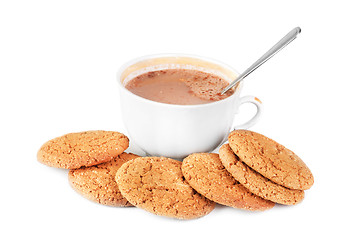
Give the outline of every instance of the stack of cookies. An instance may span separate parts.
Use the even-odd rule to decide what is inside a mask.
[[[71,186],[79,193],[86,198],[101,204],[112,206],[132,206],[121,194],[114,180],[114,177],[117,171],[122,164],[138,156],[133,154],[123,153],[129,146],[129,139],[122,133],[110,131],[85,131],[87,132],[72,133],[53,139],[45,143],[39,150],[37,155],[38,161],[49,166],[59,168],[69,169],[68,178]]]
[[[182,174],[180,161],[162,157],[140,157],[134,154],[123,152],[129,147],[129,140],[123,133],[108,131],[86,131],[88,132],[71,133],[51,140],[42,145],[37,155],[38,161],[52,167],[69,169],[68,178],[72,188],[87,199],[104,205],[120,207],[137,206],[155,214],[182,219],[191,219],[203,216],[211,212],[216,204],[198,193],[189,185]]]
[[[234,130],[228,137],[229,143],[222,146],[219,151],[219,155],[206,153],[199,153],[193,154],[184,159],[182,168],[185,177],[191,186],[206,197],[221,204],[239,208],[243,208],[251,210],[264,210],[273,207],[274,203],[289,205],[293,205],[302,201],[304,197],[304,190],[308,189],[312,186],[314,181],[313,176],[309,169],[299,157],[291,151],[280,144],[260,134],[251,131],[243,130]],[[234,194],[235,187],[237,189]]]
[[[235,130],[229,134],[229,143],[222,146],[219,152],[222,163],[228,172],[239,182],[252,193],[263,198],[280,204],[289,205],[293,205],[298,203],[304,199],[304,190],[308,189],[313,185],[314,181],[312,173],[302,160],[294,153],[280,144],[260,134],[251,131],[243,130]]]
[[[313,185],[313,177],[310,171],[300,158],[291,151],[267,137],[254,132],[243,130],[234,130],[229,136],[229,143],[222,146],[218,154],[214,153],[194,153],[185,158],[183,162],[163,157],[141,157],[134,154],[123,152],[129,147],[129,141],[126,136],[117,132],[103,131],[92,131],[68,134],[49,141],[42,146],[38,153],[38,161],[53,167],[70,169],[68,176],[71,185],[75,190],[86,198],[101,204],[112,206],[135,206],[158,215],[184,219],[192,219],[206,215],[214,209],[216,203],[236,208],[254,211],[271,209],[276,203],[290,205],[299,203],[304,198],[304,191]]]

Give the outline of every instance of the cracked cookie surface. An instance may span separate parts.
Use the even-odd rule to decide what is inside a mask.
[[[190,155],[183,160],[182,169],[185,178],[194,189],[207,198],[215,202],[228,206],[241,209],[252,210],[264,210],[272,208],[275,204],[272,202],[255,195],[247,190],[246,188],[233,178],[230,174],[224,167],[220,160],[219,155],[214,153],[195,153]]]
[[[78,169],[70,170],[68,174],[68,178],[71,186],[73,189],[84,197],[90,200],[104,205],[120,207],[125,206],[132,206],[121,194],[115,181],[115,176],[118,169],[126,162],[133,159],[140,157],[133,154],[123,153],[112,160],[108,162],[93,166],[89,167],[83,167]]]
[[[312,173],[303,161],[294,153],[280,144],[269,138],[258,133],[246,130],[234,130],[229,135],[229,144],[234,153],[246,164],[251,168],[272,181],[278,184],[291,189],[306,190],[310,188],[314,183],[314,179]]]
[[[111,131],[103,131],[99,130],[97,131],[90,131],[74,133],[70,133],[53,139],[43,144],[38,152],[37,157],[38,161],[46,165],[53,167],[69,169],[74,169],[86,166],[90,166],[100,164],[111,160],[123,152],[129,145],[129,139],[122,133]]]
[[[293,205],[298,203],[302,201],[304,197],[304,190],[299,190],[289,189],[275,183],[264,177],[260,174],[250,168],[237,157],[232,150],[228,144],[224,144],[219,150],[220,158],[223,164],[227,171],[231,173],[232,176],[250,191],[255,194],[265,199],[267,199],[277,203],[288,205]]]
[[[173,159],[161,157],[141,157],[127,162],[120,167],[115,178],[122,195],[133,205],[158,215],[182,219],[191,219],[203,216],[211,212],[215,208],[215,203],[207,199],[194,190],[187,182],[184,177],[181,170],[182,162]]]

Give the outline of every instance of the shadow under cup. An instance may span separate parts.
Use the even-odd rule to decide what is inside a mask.
[[[136,95],[125,88],[126,83],[135,77],[140,75],[146,72],[167,69],[190,69],[197,70],[217,75],[223,78],[229,82],[235,80],[238,74],[235,70],[221,63],[201,57],[186,55],[172,54],[174,55],[152,55],[136,59],[122,66],[118,72],[117,76],[117,80],[120,86],[120,101],[123,120],[128,132],[130,140],[132,141],[148,155],[153,156],[163,156],[177,159],[181,159],[192,153],[199,152],[211,152],[225,141],[231,129],[235,115],[237,114],[240,103],[239,95],[242,87],[242,83],[238,86],[233,95],[222,100],[207,104],[191,105],[179,105],[162,103],[149,100]]]

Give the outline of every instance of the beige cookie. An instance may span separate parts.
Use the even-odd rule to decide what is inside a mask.
[[[185,178],[194,189],[207,198],[218,203],[236,208],[251,210],[264,210],[272,208],[275,204],[272,202],[261,198],[253,194],[233,178],[230,174],[224,167],[220,160],[219,155],[214,153],[196,153],[190,155],[183,160],[182,169]]]
[[[295,154],[291,151],[273,140],[258,133],[246,130],[235,130],[229,134],[229,144],[231,148],[238,157],[251,168],[272,181],[287,188],[303,190],[309,189],[314,184],[314,179],[312,173],[302,160]]]
[[[126,162],[135,158],[140,157],[133,154],[123,153],[108,162],[93,166],[89,167],[84,167],[77,169],[69,170],[68,177],[71,187],[83,196],[88,199],[95,202],[106,205],[113,206],[132,206],[122,195],[119,190],[115,178],[118,169]]]
[[[123,196],[133,205],[158,215],[182,219],[191,219],[203,216],[211,212],[215,208],[215,203],[207,199],[195,191],[185,180],[181,170],[181,162],[172,159],[161,157],[141,157],[128,162],[122,165],[119,169],[116,175],[116,180]]]
[[[72,133],[53,139],[45,143],[39,150],[37,155],[38,161],[49,166],[53,167],[71,169],[75,169],[84,166],[90,166],[95,165],[109,161],[123,152],[129,145],[129,139],[122,133],[110,131],[85,131],[87,132]]]
[[[220,148],[219,152],[222,163],[228,172],[230,172],[234,178],[238,181],[251,192],[265,199],[270,200],[277,203],[288,205],[293,205],[298,203],[302,201],[304,197],[304,190],[299,190],[289,189],[275,183],[264,177],[260,174],[250,168],[237,157],[231,149],[229,145],[225,144]]]

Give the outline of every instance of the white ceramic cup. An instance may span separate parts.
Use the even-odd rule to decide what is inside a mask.
[[[131,61],[120,68],[117,74],[117,80],[119,84],[120,94],[120,100],[123,120],[131,140],[148,155],[153,156],[163,156],[177,159],[181,159],[192,153],[199,152],[211,152],[221,144],[226,141],[229,133],[232,130],[234,117],[238,114],[239,106],[245,103],[253,103],[257,108],[256,113],[250,120],[243,124],[234,126],[234,129],[247,129],[256,123],[260,116],[262,109],[261,101],[257,98],[252,96],[239,97],[242,87],[242,81],[235,90],[235,93],[231,96],[222,100],[206,104],[190,105],[179,105],[162,103],[149,100],[136,95],[125,88],[126,83],[135,77],[149,71],[168,69],[193,69],[215,74],[220,76],[229,82],[233,81],[239,74],[232,68],[222,63],[203,57],[181,54],[161,54],[142,57]]]

